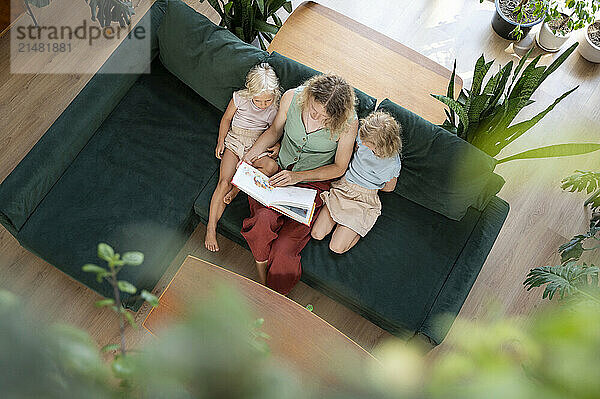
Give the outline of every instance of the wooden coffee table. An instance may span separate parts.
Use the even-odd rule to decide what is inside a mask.
[[[376,360],[366,351],[328,323],[299,304],[276,292],[252,280],[190,255],[185,260],[161,296],[159,307],[152,310],[142,324],[150,333],[160,335],[160,330],[183,318],[190,309],[191,304],[213,295],[215,287],[224,283],[237,288],[246,301],[253,314],[265,320],[262,330],[271,337],[268,342],[272,355],[288,363],[302,374],[299,378],[334,386],[340,382],[338,379],[339,371],[352,367],[362,367]]]

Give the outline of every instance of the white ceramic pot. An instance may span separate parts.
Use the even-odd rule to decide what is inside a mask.
[[[588,27],[582,30],[583,36],[579,43],[578,49],[582,57],[591,62],[596,63],[600,63],[600,47],[599,47],[592,43],[587,33],[588,31]]]
[[[563,35],[558,32],[555,35],[546,22],[544,22],[537,36],[537,40],[538,44],[542,49],[547,51],[552,52],[558,51],[565,42],[570,36],[570,33]]]

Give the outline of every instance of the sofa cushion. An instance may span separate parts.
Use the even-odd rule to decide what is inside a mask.
[[[233,92],[244,86],[246,74],[256,64],[264,61],[268,53],[242,41],[226,29],[216,25],[180,0],[169,0],[166,13],[160,26],[158,34],[160,51],[159,56],[164,66],[173,74],[189,86],[205,99],[217,108],[224,111],[232,97]]]
[[[218,166],[214,151],[221,113],[166,70],[156,58],[152,65],[152,73],[142,75],[120,101],[41,202],[20,231],[19,240],[22,245],[59,269],[103,295],[112,296],[112,290],[108,283],[97,283],[92,273],[82,273],[81,266],[87,263],[103,263],[97,258],[96,249],[98,242],[107,242],[119,252],[136,250],[145,253],[144,265],[123,269],[119,277],[132,283],[139,289],[152,290],[200,221],[193,211],[194,200]],[[97,93],[87,93],[93,97]],[[135,308],[135,303],[127,303]]]
[[[307,66],[282,55],[276,52],[272,52],[266,60],[273,68],[276,72],[279,78],[281,87],[284,91],[293,88],[298,87],[308,79],[313,76],[322,73]],[[376,99],[355,88],[355,93],[357,101],[356,108],[356,112],[361,119],[375,110],[376,103]]]
[[[479,210],[483,210],[492,197],[498,192],[504,183],[504,179],[492,173],[498,161],[465,141],[385,98],[377,108],[392,115],[402,126],[403,135],[402,168],[395,191],[404,197],[451,219],[460,220],[471,206]]]
[[[460,221],[450,220],[444,216],[394,193],[381,193],[382,214],[368,235],[346,254],[340,255],[331,252],[328,247],[330,236],[321,241],[311,240],[302,252],[302,280],[397,336],[407,339],[417,332],[427,335],[433,343],[439,343],[444,338],[453,319],[461,308],[496,238],[508,212],[508,204],[494,196],[494,206],[488,205],[482,213],[471,207]],[[243,219],[249,216],[247,196],[241,192],[226,209],[218,225],[218,233],[244,246],[248,246],[240,233]],[[215,172],[194,203],[194,208],[203,223],[207,223],[211,196],[217,182],[219,172]],[[453,316],[440,322],[439,315]]]

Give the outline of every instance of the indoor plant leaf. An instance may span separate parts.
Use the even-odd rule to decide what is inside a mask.
[[[549,106],[543,111],[539,113],[534,117],[526,121],[521,122],[514,125],[506,129],[506,141],[505,146],[518,138],[526,132],[536,124],[547,114],[554,109],[555,106],[559,103],[566,97],[578,88],[580,86],[576,86],[576,87],[564,93],[559,97]]]
[[[461,105],[455,100],[446,96],[431,94],[431,96],[437,99],[448,106],[450,109],[458,114],[460,121],[463,125],[463,131],[468,128],[468,116],[465,110],[462,105]],[[460,133],[460,128],[459,131]]]
[[[143,253],[136,251],[131,251],[123,254],[121,259],[124,263],[128,265],[135,266],[142,264],[144,260],[144,256]]]
[[[104,268],[93,264],[84,264],[86,265],[82,266],[82,271],[86,272],[99,273],[105,273],[108,271]]]
[[[149,303],[152,307],[156,307],[159,305],[159,301],[157,297],[146,290],[142,290],[140,296],[141,294],[142,299],[143,299]]]
[[[127,293],[134,294],[136,293],[137,289],[134,285],[126,281],[122,280],[118,281],[117,285],[119,289],[120,290]]]
[[[580,155],[600,150],[600,144],[596,143],[568,143],[566,144],[559,144],[547,146],[525,151],[502,159],[498,160],[498,164],[499,164],[513,160],[524,159],[545,158]]]
[[[98,246],[97,251],[98,257],[108,262],[112,261],[114,257],[115,254],[113,248],[108,245],[109,244],[103,243],[99,243]]]
[[[275,25],[270,24],[260,20],[256,19],[254,22],[254,26],[257,30],[261,32],[265,32],[275,34],[277,33],[279,28]]]

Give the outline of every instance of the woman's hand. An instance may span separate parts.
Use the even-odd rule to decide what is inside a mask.
[[[256,146],[252,146],[246,153],[241,160],[251,165],[253,164],[253,163],[263,151],[258,150]]]
[[[272,146],[268,148],[267,149],[268,156],[273,159],[277,159],[281,147],[281,143],[279,141]]]
[[[221,159],[225,149],[225,146],[224,141],[218,141],[217,145],[215,149],[215,154],[216,158]]]
[[[298,173],[292,171],[286,170],[282,170],[270,178],[269,181],[270,184],[275,187],[280,187],[298,184],[301,180],[301,179]]]

